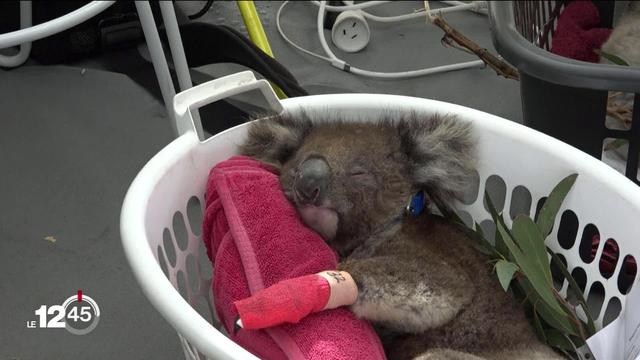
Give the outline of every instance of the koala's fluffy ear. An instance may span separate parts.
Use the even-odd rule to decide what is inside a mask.
[[[263,118],[249,125],[247,140],[240,147],[241,154],[252,157],[279,167],[291,157],[296,151],[311,128],[311,123],[306,116],[293,117],[285,114]]]
[[[460,199],[472,178],[475,167],[474,154],[475,143],[470,123],[458,120],[450,116],[434,116],[430,118],[420,118],[413,115],[413,118],[400,120],[397,126],[403,149],[409,158],[411,175],[415,184],[420,188],[425,189],[433,199],[443,205],[450,204],[453,199]]]

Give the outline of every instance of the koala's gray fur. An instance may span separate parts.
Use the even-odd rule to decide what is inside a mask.
[[[476,251],[465,231],[440,217],[426,212],[416,218],[404,217],[398,221],[412,195],[419,190],[426,190],[433,200],[448,204],[461,196],[474,169],[474,142],[470,124],[445,116],[422,117],[417,115],[404,118],[365,122],[326,121],[304,114],[295,116],[284,115],[256,121],[250,125],[248,139],[241,147],[242,153],[278,166],[281,170],[280,178],[285,194],[297,206],[304,221],[322,235],[341,257],[339,268],[350,273],[358,285],[358,301],[351,307],[355,314],[372,322],[382,337],[388,359],[562,359],[556,353],[538,341],[519,304],[501,288],[486,258]],[[312,206],[302,205],[293,188],[298,167],[309,157],[322,158],[330,167],[330,180],[322,197]]]
[[[619,20],[606,42],[602,45],[601,49],[606,52],[618,56],[627,61],[630,66],[640,67],[640,3],[637,1],[630,1],[626,11]],[[607,59],[602,59],[601,62],[607,62]]]

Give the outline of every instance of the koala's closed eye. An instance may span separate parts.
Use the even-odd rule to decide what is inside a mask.
[[[350,178],[351,179],[356,182],[363,185],[376,185],[376,179],[374,175],[366,168],[362,166],[358,166],[356,165],[351,168],[347,173]]]
[[[368,175],[369,173],[367,169],[363,167],[355,166],[357,167],[353,167],[349,172],[349,175],[352,176],[359,176]]]

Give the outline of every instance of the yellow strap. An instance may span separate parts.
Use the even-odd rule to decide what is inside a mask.
[[[264,52],[273,58],[274,57],[256,9],[253,1],[243,0],[238,0],[236,2],[252,42]],[[282,99],[287,97],[281,89],[276,84],[270,83],[278,98]]]

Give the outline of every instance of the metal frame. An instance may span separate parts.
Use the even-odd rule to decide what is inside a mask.
[[[20,44],[18,53],[9,56],[5,55],[0,55],[0,66],[7,67],[16,67],[22,65],[28,58],[30,54],[31,48],[31,42],[25,42]],[[20,1],[20,29],[28,28],[32,26],[32,6],[31,1]]]
[[[76,10],[65,15],[32,27],[32,6],[31,1],[20,1],[20,17],[21,29],[0,35],[0,49],[16,46],[20,45],[20,50],[17,54],[9,56],[0,56],[0,66],[9,67],[15,67],[24,63],[28,57],[31,49],[31,42],[44,38],[68,29],[81,23],[109,8],[116,1],[94,1]],[[148,1],[134,1],[139,16],[156,75],[174,134],[178,135],[176,120],[174,116],[173,105],[173,99],[176,93],[165,55],[150,5]],[[174,67],[176,71],[180,90],[185,90],[192,87],[192,83],[181,39],[173,4],[171,1],[159,1],[161,12],[166,29],[169,45]],[[199,113],[195,109],[193,114],[196,131],[201,138],[203,133]]]

